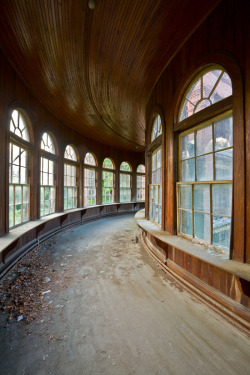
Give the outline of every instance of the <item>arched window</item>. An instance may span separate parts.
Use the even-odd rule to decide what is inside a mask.
[[[28,221],[30,216],[30,195],[29,172],[29,157],[30,137],[27,117],[23,111],[15,109],[12,113],[9,128],[10,132],[9,155],[9,227],[10,229],[20,224]]]
[[[130,165],[126,162],[122,162],[120,166],[120,171],[122,171],[120,174],[120,202],[130,202],[131,200],[131,175],[132,169]]]
[[[97,165],[95,157],[92,153],[87,153],[84,160],[84,165],[85,163],[84,170],[84,204],[85,206],[94,205],[96,204],[96,184],[97,178],[96,180],[97,170]]]
[[[162,134],[162,127],[161,118],[159,114],[157,115],[156,115],[153,125],[151,136],[151,142],[155,140],[156,138]]]
[[[145,201],[145,166],[141,164],[141,165],[138,166],[137,171],[137,201]]]
[[[151,142],[154,142],[149,145],[150,157],[149,163],[151,166],[150,182],[149,189],[149,218],[155,222],[161,225],[162,209],[162,145],[161,147],[162,139],[162,122],[161,118],[159,114],[157,114],[154,120],[151,135]]]
[[[223,111],[223,104],[220,110],[221,114],[214,116],[211,109],[211,119],[190,128],[179,135],[179,162],[178,203],[178,233],[217,248],[225,252],[229,251],[230,244],[232,197],[232,176],[233,154],[233,128],[232,111]],[[232,85],[228,74],[222,69],[215,68],[202,73],[191,85],[191,89],[187,90],[179,112],[183,116],[190,116],[206,107],[227,96],[232,94]],[[193,112],[187,111],[188,101],[192,102]],[[194,90],[198,90],[199,94],[194,94]]]
[[[67,146],[64,153],[64,185],[64,210],[75,208],[77,207],[77,196],[78,188],[77,184],[78,176],[78,172],[77,155],[75,150],[73,146],[69,145],[67,145]]]
[[[102,202],[103,204],[108,203],[113,203],[114,201],[114,173],[112,170],[114,169],[114,165],[110,158],[105,158],[102,165],[103,169],[102,174]]]
[[[40,168],[40,216],[44,216],[55,212],[56,187],[55,180],[55,165],[56,161],[55,154],[55,146],[51,136],[49,133],[43,133],[41,141],[41,156],[40,161],[41,159]]]
[[[217,67],[213,69],[205,70],[192,82],[184,96],[180,107],[179,116],[179,121],[183,120],[197,112],[198,112],[207,107],[223,99],[232,95],[232,84],[231,80],[229,76],[224,69]]]

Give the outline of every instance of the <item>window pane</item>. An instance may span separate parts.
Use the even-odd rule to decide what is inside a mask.
[[[14,144],[13,145],[13,163],[16,165],[20,165],[20,158],[19,156],[20,148]]]
[[[214,244],[220,247],[224,247],[229,250],[230,243],[231,223],[231,219],[229,218],[223,217],[213,216],[213,244]]]
[[[12,182],[15,183],[19,183],[19,166],[13,165],[12,170]]]
[[[183,161],[182,164],[182,181],[195,181],[195,160],[193,159],[188,159],[190,160]]]
[[[13,197],[14,199],[13,193],[14,195],[14,190],[13,186],[10,185],[9,188],[9,203],[10,205],[14,203]]]
[[[15,189],[15,204],[21,204],[22,196],[21,186],[16,186]]]
[[[196,156],[208,153],[213,151],[212,132],[212,127],[210,124],[210,126],[197,130],[196,137]]]
[[[26,167],[27,163],[27,153],[23,148],[21,151],[21,166]]]
[[[192,186],[190,185],[179,185],[179,208],[190,209],[192,209]]]
[[[23,203],[29,203],[29,188],[27,186],[23,186]]]
[[[216,180],[232,180],[232,162],[233,154],[232,149],[228,149],[220,152],[216,152],[215,155],[215,164],[216,176]]]
[[[196,211],[200,211],[210,213],[210,188],[208,184],[203,184],[205,185],[194,185],[194,210]]]
[[[213,154],[208,154],[208,155],[197,157],[196,163],[197,173],[197,181],[208,181],[213,180]]]
[[[208,242],[210,242],[210,215],[207,214],[197,213],[195,211],[194,216],[194,237],[205,241]]]
[[[21,167],[20,170],[21,174],[20,178],[20,182],[21,184],[25,184],[27,183],[27,179],[26,172],[27,172],[26,168]]]
[[[14,211],[14,207],[13,206],[9,206],[9,227],[13,227],[14,223],[14,219],[13,215]]]
[[[195,156],[194,153],[194,133],[189,133],[191,134],[186,135],[181,138],[181,156],[182,160],[190,158]]]
[[[180,233],[185,234],[192,236],[192,212],[189,211],[179,210],[179,227]]]
[[[231,147],[233,144],[233,137],[232,120],[232,116],[227,118],[226,118],[219,121],[215,122],[214,127],[215,146],[215,150],[219,150],[224,148]]]
[[[232,202],[232,185],[230,184],[213,184],[212,188],[213,206],[213,213],[216,214],[222,215],[231,216]]]

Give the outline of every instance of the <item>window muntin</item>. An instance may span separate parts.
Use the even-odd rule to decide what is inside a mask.
[[[9,144],[9,227],[10,229],[29,220],[30,210],[30,189],[28,173],[28,159],[29,155],[27,145],[27,143],[24,144],[23,140],[27,142],[30,140],[29,133],[29,128],[25,119],[19,110],[14,110],[11,115],[10,126],[10,138],[12,133],[21,139],[17,141],[12,137]]]
[[[55,146],[51,136],[47,133],[44,133],[41,140],[41,149],[45,151],[50,153],[55,154]]]
[[[96,203],[96,185],[97,181],[96,177],[97,171],[95,167],[97,166],[96,160],[95,156],[91,153],[87,153],[84,160],[84,164],[91,166],[93,167],[84,167],[84,205],[86,206],[95,205]]]
[[[149,187],[149,215],[150,219],[159,224],[161,224],[162,206],[162,151],[161,146],[153,152],[151,158],[151,183]]]
[[[103,163],[102,167],[105,168],[110,169],[114,169],[114,165],[112,161],[110,160],[112,159],[106,158],[105,158],[103,162]]]
[[[178,230],[179,234],[188,236],[219,248],[225,252],[229,251],[230,241],[232,198],[232,180],[233,158],[233,135],[232,114],[229,113],[213,119],[209,122],[182,133],[179,137],[180,156],[179,157],[179,172],[181,181],[177,183],[178,189]]]
[[[84,164],[93,165],[91,166],[96,166],[96,160],[93,154],[91,153],[87,153],[84,160]]]
[[[132,170],[131,166],[126,162],[122,162],[120,166],[120,170],[123,171],[127,172],[131,172]]]
[[[55,154],[55,146],[51,136],[47,133],[44,133],[41,140],[41,151],[42,155],[40,158],[40,215],[41,217],[55,212],[56,189],[55,182],[55,166],[56,168],[55,161],[53,160],[54,154],[51,159],[48,153]]]
[[[223,99],[232,95],[232,83],[230,78],[223,68],[216,67],[202,72],[202,74],[192,82],[184,96],[184,98],[180,107],[179,116],[179,122],[187,118],[197,112]]]
[[[161,118],[159,114],[158,113],[154,121],[151,135],[151,142],[157,138],[158,136],[162,134],[162,127]]]
[[[145,166],[141,164],[137,168],[137,201],[145,201]]]
[[[66,149],[65,147],[64,158],[70,160],[78,162],[77,161],[77,157],[76,152],[72,146],[71,145],[67,145]]]

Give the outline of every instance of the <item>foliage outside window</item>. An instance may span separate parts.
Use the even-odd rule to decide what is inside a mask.
[[[151,142],[157,138],[158,136],[162,134],[162,127],[161,118],[159,114],[158,114],[155,119],[153,125],[151,136]]]
[[[137,169],[137,201],[145,201],[145,166],[143,165],[139,165]]]
[[[84,206],[95,205],[96,203],[96,163],[94,155],[90,153],[87,153],[84,160],[84,164],[91,166],[89,167],[84,167]]]
[[[53,159],[53,154],[55,154],[55,147],[51,137],[48,133],[44,133],[41,140],[41,150],[45,153],[41,155],[40,172],[40,216],[44,216],[55,212],[55,199],[56,195],[55,178],[55,162]]]
[[[108,158],[105,158],[103,164],[103,169],[107,169],[102,171],[102,203],[113,203],[114,201],[114,173],[109,170],[114,168],[113,162]]]
[[[178,188],[178,230],[179,234],[185,235],[197,240],[201,241],[219,248],[225,252],[229,251],[230,244],[231,222],[232,196],[233,141],[233,126],[231,113],[217,117],[208,122],[184,132],[179,135],[179,147],[180,151],[179,162],[179,168],[180,182],[177,184]]]
[[[64,210],[75,208],[77,207],[77,189],[78,191],[77,184],[77,166],[72,163],[73,160],[73,162],[77,162],[77,156],[75,151],[73,147],[69,145],[68,145],[65,150],[64,157],[67,161],[64,162]]]
[[[221,68],[214,68],[203,72],[199,77],[194,80],[189,88],[186,93],[180,107],[179,117],[179,121],[183,120],[197,112],[215,103],[220,101],[225,98],[232,95],[232,83],[230,78],[228,74]]]
[[[120,168],[121,171],[127,172],[128,173],[120,173],[120,202],[130,202],[131,200],[131,175],[129,172],[131,172],[131,169],[130,165],[126,162],[122,162]]]
[[[152,154],[151,161],[151,183],[149,187],[149,217],[155,222],[161,225],[162,207],[162,164],[161,160],[162,156],[161,155],[162,151],[161,148],[157,148]]]
[[[10,123],[10,129],[9,160],[9,227],[10,229],[29,220],[30,206],[30,187],[28,181],[28,151],[26,142],[30,142],[29,135],[29,131],[28,126],[23,116],[19,110],[13,110]]]

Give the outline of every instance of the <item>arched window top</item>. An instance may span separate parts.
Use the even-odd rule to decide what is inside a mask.
[[[154,121],[151,135],[151,142],[155,139],[160,135],[162,134],[162,127],[161,118],[159,114],[157,114]]]
[[[111,160],[110,158],[105,158],[103,162],[103,168],[114,169],[114,164]]]
[[[132,170],[131,166],[126,162],[122,162],[120,166],[120,170],[123,171],[131,172]]]
[[[94,166],[96,166],[97,165],[96,160],[94,154],[90,153],[87,153],[84,160],[84,163],[87,164]]]
[[[55,146],[51,136],[48,133],[44,132],[41,141],[41,149],[53,154],[55,154]]]
[[[27,122],[21,112],[17,110],[14,110],[12,113],[11,117],[10,126],[10,131],[19,137],[25,140],[26,141],[30,141],[29,130],[27,123]]]
[[[231,80],[229,76],[225,71],[225,70],[219,67],[215,67],[204,71],[197,77],[193,80],[191,84],[188,88],[181,103],[179,114],[179,122],[187,118],[197,112],[223,99],[232,95],[232,84]]]
[[[137,173],[145,173],[145,166],[141,164],[137,167]]]
[[[75,150],[73,146],[69,145],[67,145],[64,153],[64,158],[75,161],[77,161],[77,155]]]

